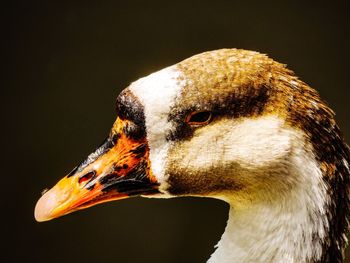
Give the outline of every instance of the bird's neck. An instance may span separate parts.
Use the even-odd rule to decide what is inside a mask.
[[[288,194],[283,197],[267,202],[253,202],[241,207],[231,203],[227,226],[214,254],[211,257],[208,262],[212,263],[241,262],[317,262],[323,257],[328,235],[327,231],[329,224],[326,214],[328,199],[326,185],[324,184],[320,170],[314,158],[309,158],[304,154],[295,157],[290,173],[297,178],[295,185]]]

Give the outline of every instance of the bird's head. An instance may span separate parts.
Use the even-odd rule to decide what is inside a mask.
[[[290,159],[301,144],[312,151],[312,145],[308,144],[312,131],[309,135],[305,130],[317,128],[307,126],[310,122],[322,121],[319,116],[332,114],[321,101],[317,93],[295,77],[293,73],[282,65],[257,52],[232,49],[225,49],[200,54],[138,80],[122,91],[116,101],[117,118],[106,141],[72,171],[41,197],[35,209],[35,216],[38,221],[46,221],[68,213],[104,202],[140,195],[149,197],[198,196],[214,197],[234,202],[238,205],[267,198],[272,199],[278,194],[288,192],[298,178],[288,174],[291,165],[296,165]]]

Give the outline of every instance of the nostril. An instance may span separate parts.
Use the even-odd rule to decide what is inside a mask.
[[[122,169],[122,167],[120,166],[114,166],[114,169],[117,173],[121,171]]]
[[[80,184],[89,180],[90,180],[95,177],[96,173],[95,171],[91,171],[89,172],[84,175],[80,177],[78,181],[79,183]]]

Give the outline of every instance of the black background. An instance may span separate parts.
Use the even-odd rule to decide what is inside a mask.
[[[337,113],[337,119],[346,139],[350,141],[349,102],[348,78],[350,66],[349,41],[349,9],[344,2],[329,1],[324,3],[317,1],[173,1],[81,1],[69,2],[55,1],[13,1],[2,7],[4,28],[2,36],[5,54],[5,67],[1,91],[2,133],[2,220],[4,245],[0,256],[7,262],[204,262],[212,252],[223,231],[227,217],[228,206],[220,201],[201,198],[183,198],[168,200],[152,200],[137,198],[105,204],[45,223],[35,223],[33,216],[34,206],[43,189],[51,186],[78,163],[105,138],[115,118],[114,107],[116,95],[131,82],[145,75],[200,52],[227,47],[234,47],[254,50],[269,54],[273,59],[287,64],[303,80],[319,91]]]

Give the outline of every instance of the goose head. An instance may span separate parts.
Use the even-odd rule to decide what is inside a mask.
[[[119,94],[116,104],[117,118],[106,141],[72,171],[41,197],[35,208],[36,221],[45,221],[104,202],[135,196],[166,198],[181,196],[193,196],[217,198],[228,202],[231,208],[227,228],[209,262],[330,262],[341,262],[346,241],[349,212],[349,150],[342,138],[334,119],[334,113],[321,99],[316,91],[300,80],[283,65],[257,52],[234,49],[222,49],[197,55],[134,82]]]

